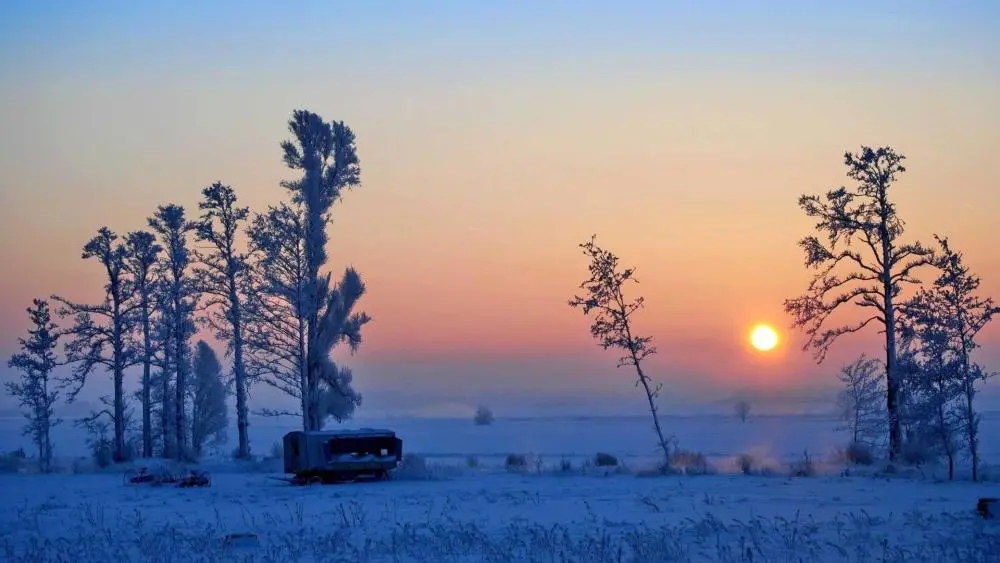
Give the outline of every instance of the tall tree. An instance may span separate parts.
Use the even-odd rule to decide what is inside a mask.
[[[618,256],[596,245],[596,235],[589,241],[579,245],[590,261],[589,267],[590,277],[579,286],[586,292],[584,296],[575,296],[568,302],[572,308],[581,308],[585,316],[595,312],[590,332],[603,349],[616,349],[624,352],[616,367],[633,366],[637,377],[636,386],[641,385],[645,392],[660,447],[665,459],[665,467],[670,464],[669,446],[659,420],[656,399],[662,388],[662,384],[652,385],[652,380],[642,369],[642,361],[657,352],[651,343],[653,338],[640,336],[633,331],[632,316],[644,306],[644,298],[640,296],[633,300],[626,299],[623,287],[629,282],[638,283],[634,276],[635,268],[618,269]]]
[[[209,252],[197,254],[200,266],[196,271],[202,293],[206,295],[208,312],[205,319],[209,327],[215,331],[218,338],[227,342],[233,357],[233,379],[235,388],[238,436],[237,458],[248,459],[250,454],[248,432],[247,383],[244,356],[244,321],[247,299],[246,294],[249,289],[249,267],[246,254],[237,251],[238,239],[249,214],[248,207],[238,207],[235,191],[230,187],[217,182],[202,190],[203,198],[198,207],[203,211],[196,229],[197,240],[209,243]]]
[[[213,349],[203,339],[196,342],[192,365],[193,380],[192,385],[191,440],[193,454],[198,457],[202,455],[204,446],[210,443],[220,444],[225,442],[228,423],[226,400],[226,388],[222,378],[222,367]]]
[[[157,212],[148,220],[149,226],[160,236],[160,244],[165,250],[160,266],[164,289],[168,303],[164,310],[168,311],[172,350],[170,354],[174,371],[175,418],[174,423],[176,456],[177,460],[184,460],[188,454],[185,432],[187,426],[185,420],[186,379],[189,369],[189,341],[194,332],[193,315],[198,301],[195,282],[189,271],[191,258],[188,246],[188,236],[196,227],[196,223],[186,220],[184,207],[174,204],[158,206]]]
[[[930,289],[921,289],[908,305],[919,326],[923,326],[926,331],[934,331],[942,346],[951,353],[956,364],[957,380],[963,401],[960,411],[966,440],[972,460],[973,479],[978,481],[979,449],[979,417],[974,408],[974,400],[979,384],[990,376],[989,372],[972,360],[971,355],[979,346],[976,340],[978,335],[1000,310],[993,300],[979,296],[980,278],[972,273],[963,261],[963,254],[953,249],[947,238],[935,236],[940,248],[935,264],[939,272]]]
[[[138,326],[140,331],[139,360],[143,367],[141,393],[142,415],[142,455],[146,458],[152,457],[153,451],[151,392],[152,379],[151,374],[155,353],[151,323],[153,313],[154,269],[162,249],[155,241],[154,235],[146,231],[134,231],[126,235],[127,257],[125,265],[131,276],[138,302],[135,310],[137,319],[133,324]]]
[[[110,414],[114,425],[114,438],[113,459],[116,463],[126,461],[126,399],[124,391],[124,371],[135,362],[136,352],[130,344],[129,336],[133,330],[135,285],[129,277],[126,265],[128,249],[108,227],[101,227],[96,235],[83,247],[82,259],[96,259],[103,267],[108,280],[105,286],[105,297],[102,303],[95,305],[76,303],[58,296],[52,298],[62,304],[58,313],[62,316],[75,316],[75,325],[67,332],[72,338],[66,345],[67,362],[76,364],[71,377],[62,383],[72,388],[67,397],[71,403],[81,390],[95,367],[103,366],[113,374],[113,406]]]
[[[60,394],[51,388],[52,372],[59,364],[56,351],[60,334],[57,326],[52,322],[48,301],[34,298],[33,305],[26,310],[32,325],[28,332],[29,338],[18,338],[21,351],[9,359],[8,366],[21,372],[20,381],[4,383],[8,394],[18,399],[20,406],[25,407],[27,423],[23,433],[30,436],[38,450],[40,469],[44,472],[50,472],[54,446],[51,437],[51,429],[62,422],[54,416],[54,406]]]
[[[326,230],[333,204],[340,199],[343,191],[360,186],[360,167],[356,149],[354,132],[342,121],[325,122],[319,115],[305,110],[295,110],[288,125],[295,139],[282,142],[283,160],[289,168],[303,171],[301,179],[282,183],[291,192],[293,202],[303,206],[305,280],[303,304],[306,333],[306,423],[311,430],[322,427],[319,402],[321,382],[325,380],[339,386],[340,379],[330,359],[331,347],[344,340],[353,341],[341,326],[321,326],[322,321],[335,321],[339,313],[324,315],[324,308],[337,309],[336,300],[344,300],[346,296],[330,289],[330,274],[321,275],[320,271],[327,261],[325,248],[328,241]],[[363,325],[370,319],[365,315]]]
[[[895,460],[901,449],[901,433],[898,406],[897,341],[899,297],[904,285],[920,283],[914,277],[914,270],[931,262],[932,252],[918,242],[906,243],[902,241],[904,226],[889,195],[889,189],[904,170],[903,157],[888,147],[874,148],[863,146],[857,154],[845,153],[844,158],[848,177],[857,183],[853,188],[841,187],[830,191],[824,196],[802,195],[798,203],[807,216],[817,219],[816,229],[826,237],[825,243],[815,236],[806,236],[798,243],[805,253],[805,265],[817,271],[805,294],[785,301],[784,308],[794,319],[793,327],[804,328],[808,338],[804,349],[814,348],[816,361],[821,363],[833,342],[842,335],[857,332],[874,322],[882,326],[885,337],[886,403],[889,420],[889,441],[890,459]],[[830,328],[828,320],[844,304],[853,304],[868,312],[860,322]]]

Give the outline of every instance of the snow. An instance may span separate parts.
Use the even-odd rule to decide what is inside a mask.
[[[1000,554],[1000,522],[981,520],[973,511],[979,497],[1000,497],[1000,483],[939,482],[930,469],[885,473],[876,468],[849,471],[831,462],[823,444],[836,444],[844,436],[831,430],[834,421],[820,417],[755,417],[744,423],[729,418],[665,417],[684,449],[706,453],[718,475],[649,475],[655,438],[644,419],[498,420],[491,426],[475,426],[471,420],[384,420],[403,440],[406,451],[427,453],[427,472],[401,470],[393,481],[298,487],[281,482],[280,459],[249,463],[207,459],[200,468],[212,473],[212,487],[201,489],[126,485],[120,468],[101,472],[56,475],[0,474],[0,558],[5,560],[135,561],[740,561],[996,561]],[[788,465],[809,448],[820,474],[813,477],[788,477]],[[771,471],[743,476],[731,460],[757,444],[757,462]],[[587,462],[598,450],[621,455],[625,468],[598,468]],[[517,472],[503,467],[507,453],[527,453],[528,465]],[[262,427],[250,427],[255,441],[267,436]],[[996,417],[985,417],[984,431],[997,424]],[[275,425],[270,432],[279,437],[286,429]],[[250,534],[226,543],[228,534]],[[998,451],[992,449],[985,459],[996,460]]]

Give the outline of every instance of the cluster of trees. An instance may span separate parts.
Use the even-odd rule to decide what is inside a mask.
[[[842,335],[858,332],[872,324],[879,327],[886,343],[881,361],[863,356],[842,370],[840,378],[846,387],[839,401],[855,443],[877,444],[887,431],[889,459],[894,460],[920,452],[939,453],[947,457],[950,477],[954,477],[957,455],[964,449],[970,456],[973,480],[979,480],[979,416],[973,406],[978,387],[993,374],[973,360],[977,336],[1000,310],[991,299],[978,295],[980,280],[963,262],[963,254],[953,249],[947,238],[935,235],[936,247],[904,239],[904,224],[888,191],[904,170],[903,157],[888,147],[871,148],[864,145],[858,153],[845,153],[846,175],[856,183],[853,188],[841,187],[822,195],[802,195],[798,203],[809,217],[817,218],[816,229],[824,237],[808,236],[801,240],[806,266],[817,270],[804,295],[785,301],[785,309],[809,337],[805,349],[814,349],[817,362],[822,362],[832,344]],[[831,319],[836,310],[853,305],[866,313],[854,324],[831,326]],[[935,271],[933,282],[925,284],[915,276],[922,270]]]
[[[294,138],[281,143],[284,163],[302,176],[282,183],[290,199],[255,215],[238,204],[235,189],[218,181],[202,190],[196,218],[179,204],[161,205],[148,219],[148,228],[120,236],[105,226],[83,247],[82,258],[97,262],[106,276],[103,299],[96,304],[79,303],[54,295],[58,316],[71,321],[65,329],[55,325],[48,299],[36,299],[28,310],[32,328],[8,364],[22,372],[20,380],[6,386],[26,410],[27,428],[38,450],[43,470],[51,465],[51,428],[59,422],[52,412],[62,394],[71,403],[97,370],[111,375],[113,393],[85,424],[101,419],[113,426],[112,459],[121,462],[131,457],[132,404],[137,399],[141,406],[141,456],[187,459],[200,455],[205,444],[224,436],[227,418],[226,395],[235,395],[239,458],[249,458],[249,387],[263,382],[297,399],[298,411],[260,411],[264,414],[300,416],[304,430],[321,429],[330,417],[340,421],[351,416],[362,398],[352,387],[352,372],[331,359],[333,348],[345,342],[354,352],[361,343],[361,330],[371,317],[354,309],[366,290],[359,273],[349,267],[337,281],[325,271],[327,232],[333,206],[345,191],[360,186],[360,168],[353,131],[343,122],[327,122],[314,112],[295,110],[288,126]],[[190,343],[201,326],[225,344],[233,366],[223,384],[221,365],[207,342]],[[141,379],[136,393],[126,393],[126,377],[132,368],[141,368]],[[69,375],[56,375],[57,366],[72,365]],[[59,343],[63,343],[64,357],[59,357]]]

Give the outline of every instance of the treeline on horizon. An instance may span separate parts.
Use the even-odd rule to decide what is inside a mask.
[[[355,351],[361,343],[361,330],[372,319],[355,309],[366,289],[359,273],[350,267],[336,280],[325,270],[327,229],[334,205],[346,191],[361,187],[361,172],[353,131],[342,121],[327,122],[311,111],[295,110],[288,124],[292,137],[280,144],[283,162],[301,176],[281,182],[288,199],[255,214],[239,204],[234,188],[219,181],[202,189],[196,214],[173,202],[158,206],[147,219],[148,228],[120,235],[104,225],[83,245],[82,258],[94,262],[105,273],[104,298],[96,304],[74,302],[57,295],[35,299],[27,310],[30,322],[28,337],[19,339],[21,351],[10,358],[9,365],[21,372],[21,380],[6,384],[7,392],[18,399],[27,419],[25,430],[36,446],[41,470],[50,471],[54,447],[50,430],[59,423],[53,408],[62,399],[71,404],[90,378],[102,371],[111,376],[113,391],[91,415],[77,421],[101,439],[111,426],[110,457],[116,464],[138,456],[193,460],[201,454],[206,417],[216,417],[228,407],[200,383],[192,341],[200,328],[211,331],[225,346],[233,365],[224,390],[235,396],[238,443],[233,456],[241,460],[251,458],[248,423],[250,385],[264,383],[298,400],[297,411],[258,411],[265,416],[295,415],[301,418],[303,430],[320,430],[328,419],[345,420],[361,404],[362,396],[352,388],[352,370],[332,362],[333,348],[344,343]],[[126,377],[138,376],[138,391],[126,392]],[[59,365],[73,366],[69,375],[57,377],[52,372]],[[208,345],[199,340],[197,351],[215,357]]]

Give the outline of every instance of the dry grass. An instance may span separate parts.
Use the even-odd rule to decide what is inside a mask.
[[[366,508],[355,500],[332,506],[331,519],[320,524],[305,518],[301,504],[282,513],[263,513],[252,515],[257,529],[246,535],[247,541],[233,541],[234,534],[220,522],[213,525],[153,525],[143,520],[141,513],[123,514],[92,505],[81,505],[59,530],[43,530],[39,523],[46,506],[19,511],[15,529],[1,530],[0,553],[4,561],[77,561],[81,563],[114,561],[147,560],[155,554],[155,561],[241,561],[248,562],[309,561],[393,562],[608,561],[648,562],[671,561],[711,561],[728,562],[771,561],[990,562],[1000,560],[1000,534],[975,518],[910,513],[903,522],[892,523],[861,513],[823,523],[797,518],[757,518],[724,522],[709,513],[674,525],[650,526],[590,519],[569,525],[546,525],[516,520],[502,527],[489,529],[477,521],[443,516],[420,522],[387,522],[371,517]],[[886,534],[883,530],[897,528],[911,539],[907,541]],[[659,508],[651,499],[646,505]]]

